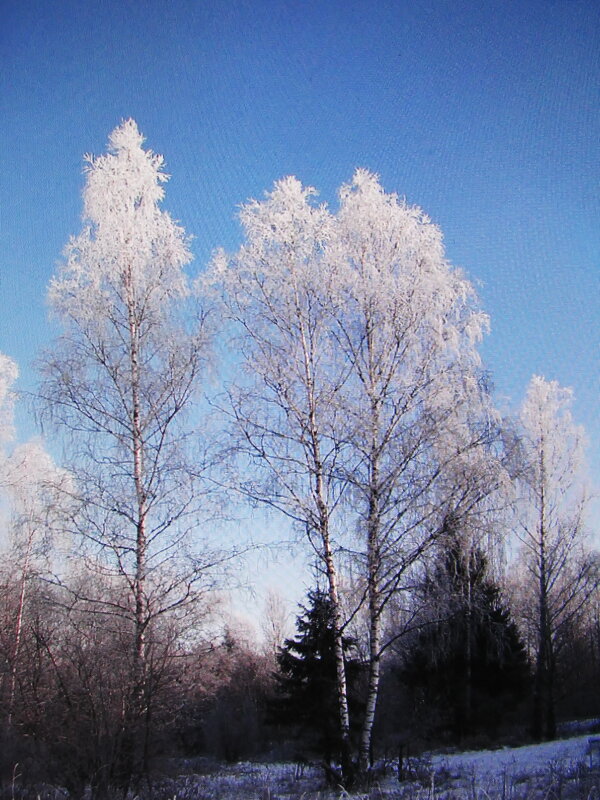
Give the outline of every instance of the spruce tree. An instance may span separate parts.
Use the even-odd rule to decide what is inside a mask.
[[[308,605],[301,606],[302,612],[296,619],[297,634],[294,638],[286,639],[277,656],[279,670],[276,676],[278,695],[273,705],[274,716],[279,723],[296,729],[301,744],[308,752],[323,758],[329,764],[339,758],[341,745],[337,711],[336,686],[335,632],[332,606],[328,593],[317,589],[307,592]],[[357,658],[351,656],[356,644],[349,636],[343,638],[346,671],[348,676],[350,707],[355,711],[359,703],[361,664]]]
[[[530,670],[524,645],[499,589],[489,574],[487,557],[480,547],[468,548],[454,532],[446,540],[433,570],[424,583],[421,600],[434,620],[420,631],[403,662],[400,672],[402,682],[412,691],[414,704],[420,706],[418,713],[427,717],[431,732],[459,740],[469,734],[484,732],[495,734],[503,716],[523,699],[530,680]]]

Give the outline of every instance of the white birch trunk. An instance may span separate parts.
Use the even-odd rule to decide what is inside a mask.
[[[21,575],[17,613],[15,622],[14,643],[12,655],[10,689],[8,709],[8,726],[12,725],[16,693],[16,689],[18,670],[18,660],[21,644],[26,587],[33,541],[33,531],[30,531],[28,536],[27,547]]]

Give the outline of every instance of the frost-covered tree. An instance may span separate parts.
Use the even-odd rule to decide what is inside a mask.
[[[575,424],[570,411],[572,391],[535,375],[530,382],[521,412],[525,468],[521,482],[522,496],[518,534],[521,541],[526,571],[524,614],[535,639],[533,648],[535,661],[534,684],[533,733],[536,738],[553,738],[556,730],[554,709],[556,661],[562,635],[576,620],[598,581],[598,559],[587,549],[584,520],[586,497],[583,475],[584,433],[582,427]]]
[[[330,244],[324,257],[328,268],[336,277],[337,301],[334,313],[333,334],[349,371],[340,399],[345,423],[344,476],[351,489],[349,497],[357,515],[357,555],[362,564],[369,623],[369,687],[359,755],[361,771],[368,768],[384,641],[382,631],[384,611],[408,572],[446,529],[448,518],[455,522],[468,515],[502,482],[503,468],[490,448],[496,434],[496,421],[482,377],[477,346],[488,326],[487,316],[479,310],[473,287],[460,270],[452,268],[444,256],[441,232],[421,210],[384,191],[375,175],[358,169],[351,183],[343,186]]]
[[[8,521],[11,507],[7,504],[6,489],[12,484],[11,477],[11,461],[7,446],[12,440],[14,436],[14,398],[13,385],[18,376],[18,367],[14,360],[4,354],[0,353],[0,514],[2,514],[5,530],[1,531],[4,539],[9,525]],[[17,676],[16,667],[20,646],[25,588],[24,578],[21,583],[21,589],[18,607],[14,616],[14,624],[7,626],[10,628],[4,661],[8,666],[8,690],[2,693],[8,695],[7,706],[7,717],[10,724],[14,702]],[[5,600],[4,606],[9,605]]]
[[[64,470],[57,467],[40,442],[35,440],[17,446],[11,453],[6,465],[4,489],[9,511],[9,548],[8,555],[12,577],[16,587],[12,649],[9,656],[10,682],[8,705],[8,720],[10,724],[14,707],[25,612],[29,586],[40,576],[49,574],[52,564],[55,540],[69,514],[70,508],[69,496],[72,488],[71,476]]]
[[[495,434],[495,419],[481,379],[477,345],[487,326],[487,317],[479,311],[471,283],[445,260],[440,230],[419,210],[384,192],[375,175],[359,169],[350,184],[341,187],[339,211],[334,214],[311,203],[313,192],[291,177],[279,182],[263,202],[251,202],[241,211],[247,241],[231,261],[218,257],[214,269],[224,277],[229,311],[242,332],[239,347],[248,378],[231,392],[231,411],[238,425],[240,448],[248,454],[255,471],[246,488],[249,495],[283,510],[305,527],[326,572],[337,633],[338,690],[341,729],[348,737],[349,727],[342,643],[344,624],[338,596],[336,548],[353,555],[360,567],[369,619],[369,689],[358,762],[362,772],[368,768],[383,643],[381,629],[384,610],[406,573],[444,529],[444,519],[468,513],[501,482],[502,467],[487,447]]]
[[[4,445],[0,451],[0,504],[5,520],[4,543],[6,547],[5,554],[9,567],[6,571],[7,584],[11,585],[10,600],[5,601],[5,609],[10,620],[4,630],[5,660],[8,669],[7,720],[11,724],[15,702],[25,612],[30,585],[40,574],[49,572],[52,553],[52,541],[57,528],[69,512],[68,494],[71,483],[68,473],[56,466],[40,440],[34,440],[14,445],[14,397],[12,386],[18,375],[18,367],[12,359],[0,352],[0,445]]]
[[[335,295],[335,275],[323,267],[323,250],[330,234],[331,217],[325,208],[312,205],[313,189],[303,187],[295,178],[278,181],[263,202],[251,201],[243,207],[240,215],[247,239],[235,257],[228,260],[221,252],[213,263],[213,279],[223,285],[225,306],[236,327],[235,347],[240,354],[243,376],[229,390],[229,412],[233,420],[237,451],[246,457],[249,469],[240,489],[249,497],[281,510],[305,531],[325,573],[334,624],[334,647],[336,659],[336,692],[342,759],[347,774],[350,768],[350,729],[343,647],[343,622],[338,587],[338,566],[335,559],[337,524],[341,487],[336,474],[340,451],[338,398],[348,370],[331,335],[331,302]]]
[[[98,599],[79,585],[76,600],[84,606],[129,620],[131,627],[132,689],[129,721],[134,731],[134,767],[140,766],[143,746],[142,721],[151,718],[148,708],[153,627],[164,615],[181,610],[193,600],[208,559],[192,554],[189,534],[196,521],[197,499],[188,460],[185,416],[207,357],[207,319],[196,309],[184,269],[192,258],[184,231],[161,207],[166,180],[162,157],[142,147],[144,140],[133,120],[126,120],[110,136],[108,154],[87,158],[82,231],[67,244],[64,261],[49,286],[49,303],[64,332],[53,349],[44,357],[41,395],[51,419],[69,440],[80,500],[75,532],[84,538],[83,554],[114,588],[113,597]]]
[[[7,355],[0,353],[0,444],[4,446],[8,442],[13,438],[14,432],[14,395],[12,387],[18,376],[18,368],[16,363]],[[4,448],[0,453],[0,457],[5,458]]]

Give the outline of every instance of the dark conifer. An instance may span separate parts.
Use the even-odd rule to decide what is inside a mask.
[[[278,696],[273,705],[274,716],[279,723],[296,729],[303,747],[312,754],[324,758],[329,764],[339,757],[339,730],[336,693],[336,666],[334,648],[334,629],[331,604],[328,594],[318,589],[308,592],[308,606],[301,606],[302,612],[296,619],[297,635],[292,639],[286,639],[277,656],[279,671],[276,675]],[[362,669],[359,660],[351,657],[356,642],[348,637],[344,637],[344,645],[351,711],[356,711],[359,703],[359,686]]]
[[[498,587],[489,575],[487,558],[480,547],[466,548],[454,532],[448,538],[432,573],[425,581],[422,599],[434,621],[424,627],[408,650],[400,671],[402,680],[412,692],[419,714],[425,713],[437,733],[459,740],[466,735],[485,731],[495,735],[503,716],[522,700],[530,681],[530,671],[525,648]]]

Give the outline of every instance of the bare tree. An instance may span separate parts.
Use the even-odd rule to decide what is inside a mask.
[[[51,572],[54,539],[69,514],[69,505],[65,501],[72,487],[71,475],[57,467],[39,441],[33,441],[17,446],[6,463],[5,480],[6,493],[10,506],[10,549],[8,553],[13,576],[18,585],[17,602],[14,617],[14,633],[10,671],[11,675],[8,708],[8,722],[11,723],[17,682],[25,606],[27,598],[28,587],[33,580]]]
[[[10,473],[11,469],[10,457],[7,446],[14,437],[14,397],[13,385],[18,376],[17,362],[0,352],[0,513],[4,517],[3,521],[8,529],[9,510],[6,506],[6,488],[11,485]],[[3,694],[8,694],[7,713],[9,722],[12,716],[16,683],[16,663],[19,652],[25,588],[23,583],[20,594],[21,598],[16,612],[14,625],[2,625],[3,629],[11,628],[11,634],[2,642],[5,653],[5,660],[8,667],[8,690],[3,685]],[[9,598],[10,592],[7,584],[4,591],[5,596],[3,604],[6,610],[9,606]],[[1,638],[5,639],[6,634]]]
[[[162,157],[142,148],[143,139],[133,120],[126,120],[111,133],[107,155],[86,158],[83,229],[65,248],[65,260],[49,288],[49,303],[64,333],[42,362],[44,380],[40,392],[48,416],[68,439],[78,486],[79,508],[74,532],[84,540],[80,556],[114,586],[114,594],[99,599],[80,584],[76,599],[84,607],[128,620],[132,629],[132,662],[131,721],[135,753],[132,761],[137,769],[144,760],[143,720],[150,718],[147,710],[153,627],[159,619],[193,601],[215,558],[215,553],[193,554],[190,538],[196,524],[199,500],[189,464],[185,417],[207,359],[208,333],[206,315],[196,305],[183,268],[192,260],[184,232],[161,207],[166,176]]]
[[[554,687],[557,653],[563,631],[576,621],[598,582],[598,559],[586,547],[585,517],[586,495],[583,479],[583,429],[574,423],[570,411],[572,391],[560,387],[557,382],[534,376],[529,385],[521,413],[525,469],[521,482],[522,493],[518,534],[521,542],[526,572],[524,591],[528,599],[523,606],[524,614],[535,636],[534,650],[535,662],[533,718],[533,733],[536,738],[552,739],[556,733]]]
[[[275,665],[277,654],[288,632],[291,616],[285,600],[276,588],[270,587],[264,598],[261,619],[261,631],[264,641],[264,651],[266,656],[270,657]]]

